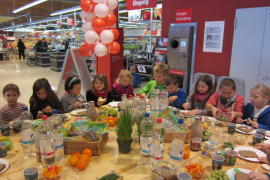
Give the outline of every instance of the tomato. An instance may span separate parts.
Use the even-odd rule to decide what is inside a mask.
[[[80,158],[81,154],[82,153],[76,152],[75,151],[72,155],[72,156],[76,156],[76,157]]]
[[[91,159],[92,155],[92,150],[88,148],[87,148],[83,150],[82,154],[85,154],[88,155]]]
[[[72,156],[69,160],[70,167],[71,166],[75,166],[76,164],[79,160],[80,159],[76,156]]]
[[[82,159],[83,160],[79,160],[76,164],[76,168],[79,170],[84,170],[87,166],[88,161],[87,163],[87,161]]]
[[[80,160],[86,160],[87,162],[87,164],[90,160],[90,157],[86,154],[82,154],[80,158]]]
[[[189,158],[190,154],[191,153],[187,150],[184,150],[183,158],[185,159]],[[191,164],[192,164],[192,163],[191,162]]]

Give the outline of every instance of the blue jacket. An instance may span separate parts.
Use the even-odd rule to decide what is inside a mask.
[[[169,94],[169,96],[167,97],[175,96],[179,97],[177,99],[172,102],[174,103],[170,103],[170,105],[176,107],[180,109],[183,109],[182,105],[187,102],[186,101],[187,96],[185,90],[184,90],[179,87],[179,91],[175,92],[177,93],[172,93],[172,94],[168,92]]]
[[[258,116],[257,121],[257,122],[259,126],[259,128],[267,130],[270,130],[270,106],[268,107]],[[248,118],[255,119],[254,116],[253,111],[254,113],[254,105],[253,107],[252,103],[248,103],[244,108],[243,117],[242,119],[246,119]],[[246,125],[246,122],[242,122],[245,123]]]

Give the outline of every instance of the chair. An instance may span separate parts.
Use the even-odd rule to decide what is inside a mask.
[[[214,86],[215,80],[215,75],[211,74],[203,73],[198,72],[200,73],[196,73],[194,76],[194,79],[192,87],[190,93],[191,95],[191,91],[192,93],[195,89],[196,84],[198,80],[200,77],[200,76],[204,75],[208,75],[212,78],[213,84]]]
[[[244,89],[245,91],[244,85],[244,81],[242,79],[238,78],[231,77],[225,76],[221,76],[218,80],[217,89],[216,87],[216,92],[220,91],[220,85],[223,79],[228,78],[230,78],[234,80],[236,84],[236,92],[243,97],[245,97],[245,93]]]

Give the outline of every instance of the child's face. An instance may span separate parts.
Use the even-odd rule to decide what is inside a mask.
[[[17,92],[13,90],[8,90],[10,91],[6,91],[4,95],[4,97],[7,101],[9,105],[16,105],[17,104],[17,100],[19,96]]]
[[[260,93],[254,90],[251,90],[251,101],[252,105],[258,109],[259,109],[263,108],[264,104],[264,103],[268,101],[268,97],[267,96],[263,97]]]
[[[175,84],[171,84],[167,86],[166,87],[167,91],[172,94],[177,92],[179,84],[173,85]]]
[[[206,83],[202,81],[199,81],[197,88],[197,90],[200,94],[204,94],[204,93],[208,92],[208,87]]]
[[[46,90],[43,88],[38,91],[36,91],[36,93],[39,99],[43,101],[46,99],[47,95]]]
[[[79,84],[75,84],[73,87],[73,89],[69,90],[69,92],[72,96],[76,96],[80,94],[81,90],[81,83]]]
[[[232,88],[233,87],[227,86],[222,86],[220,90],[221,94],[224,99],[228,100],[232,98],[235,92]]]
[[[98,79],[96,79],[95,84],[95,89],[99,91],[102,91],[104,87],[104,83]]]
[[[130,83],[130,78],[126,76],[123,76],[125,77],[121,80],[120,84],[125,87],[127,87],[131,82]]]
[[[160,73],[154,73],[154,77],[157,83],[157,84],[161,85],[162,83],[163,85],[166,77],[164,74]]]

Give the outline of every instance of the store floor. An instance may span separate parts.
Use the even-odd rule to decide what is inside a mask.
[[[37,66],[30,66],[30,67],[26,65],[26,60],[15,60],[15,58],[11,59],[13,60],[5,61],[0,61],[0,88],[1,92],[0,99],[0,107],[6,104],[6,102],[2,94],[2,91],[5,85],[9,83],[13,83],[19,86],[20,92],[21,92],[21,96],[19,97],[18,101],[24,103],[29,107],[29,99],[32,94],[32,87],[34,82],[38,79],[43,77],[47,78],[51,85],[53,90],[57,90],[58,82],[59,82],[60,72],[50,71],[52,70],[48,67],[44,68]],[[135,94],[148,83],[146,82],[142,82],[141,86],[135,87],[134,88],[134,94]]]

